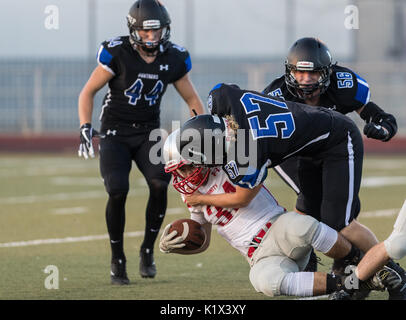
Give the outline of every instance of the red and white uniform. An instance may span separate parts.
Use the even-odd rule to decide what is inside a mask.
[[[201,224],[210,223],[217,226],[218,233],[232,246],[238,250],[245,256],[247,256],[248,250],[253,239],[258,233],[270,220],[286,211],[286,209],[280,206],[270,192],[263,186],[256,196],[247,207],[239,208],[222,208],[211,206],[188,206],[191,213],[191,218]],[[209,175],[207,182],[199,188],[199,192],[203,194],[219,194],[235,192],[235,187],[223,170],[214,167]],[[184,201],[184,196],[182,195]]]

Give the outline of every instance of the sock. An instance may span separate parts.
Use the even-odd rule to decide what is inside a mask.
[[[327,274],[326,289],[326,294],[329,294],[334,292],[339,291],[343,289],[344,277],[339,275],[331,274]]]
[[[361,250],[354,245],[352,245],[349,253],[344,257],[339,259],[335,259],[332,268],[333,272],[340,274],[344,274],[346,266],[351,265],[357,265],[361,259],[363,254],[362,254]]]
[[[313,248],[320,252],[325,253],[329,251],[334,245],[337,241],[338,235],[336,231],[327,225],[321,222],[320,222],[318,227],[314,235],[312,240],[312,244]]]
[[[146,214],[146,221],[144,239],[140,249],[150,249],[151,252],[153,252],[154,244],[156,240],[160,230],[162,223],[164,219],[167,206],[167,184],[157,180],[152,180],[149,184],[150,189],[150,193],[147,205]]]
[[[297,296],[313,296],[314,272],[293,272],[291,273],[287,273],[284,277],[281,283],[280,292],[282,295]]]
[[[109,235],[112,254],[112,259],[121,259],[125,260],[125,256],[123,246],[123,237],[125,222],[125,208],[126,194],[116,194],[114,195],[109,195],[109,197],[106,208],[106,219],[107,227]]]

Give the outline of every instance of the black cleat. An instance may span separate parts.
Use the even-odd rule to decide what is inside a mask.
[[[118,285],[128,285],[130,282],[127,276],[126,267],[126,261],[123,259],[113,259],[111,263],[111,269],[110,273],[111,277],[111,284]]]
[[[315,253],[313,248],[312,248],[310,256],[309,261],[308,263],[303,271],[306,272],[317,272],[317,264],[320,263],[321,265],[320,260],[321,260]]]
[[[140,252],[140,256],[139,269],[140,275],[144,278],[154,278],[157,272],[156,270],[156,266],[154,260],[153,252],[151,249],[145,248],[147,249],[141,249]]]
[[[353,300],[351,296],[352,295],[348,293],[343,290],[342,290],[331,293],[328,297],[328,300]]]

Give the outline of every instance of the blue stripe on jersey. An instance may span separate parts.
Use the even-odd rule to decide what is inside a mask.
[[[209,94],[213,91],[221,87],[223,83],[219,83],[217,84],[210,90]]]
[[[110,63],[113,57],[103,46],[99,52],[98,57],[98,61],[104,65],[109,66]]]
[[[189,56],[185,59],[184,63],[185,61],[186,68],[186,72],[189,72],[192,68],[192,66],[191,57]]]
[[[370,92],[367,82],[367,81],[355,73],[357,80],[357,90],[356,94],[355,99],[363,104],[365,104],[369,102]]]
[[[253,188],[260,184],[261,183],[266,179],[268,171],[266,166],[264,166],[260,169],[255,169],[251,167],[248,168],[247,172],[243,177],[237,184],[239,186],[245,188]],[[259,182],[258,179],[260,176],[261,180]]]

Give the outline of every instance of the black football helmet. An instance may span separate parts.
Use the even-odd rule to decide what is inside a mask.
[[[214,115],[209,115],[205,114],[196,116],[186,121],[180,129],[179,149],[182,158],[197,166],[206,166],[208,167],[225,165],[229,144],[226,138],[227,134],[227,120]]]
[[[158,0],[137,0],[131,7],[127,16],[127,23],[130,34],[130,40],[133,46],[139,45],[144,50],[148,52],[153,52],[157,50],[158,46],[163,45],[170,39],[170,26],[171,20],[165,6]],[[152,29],[162,29],[162,32],[160,40],[155,42],[143,42],[138,33],[139,30],[149,30]]]
[[[307,37],[297,40],[289,50],[285,63],[285,82],[290,93],[296,97],[302,99],[319,89],[320,89],[320,95],[326,91],[330,83],[330,77],[332,70],[332,58],[328,48],[323,42],[316,38]],[[303,71],[316,71],[320,72],[320,78],[315,84],[300,85],[291,72],[296,70]]]

